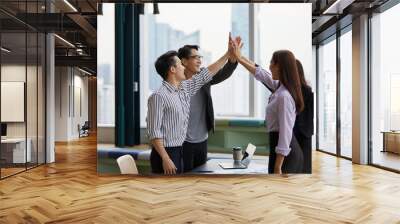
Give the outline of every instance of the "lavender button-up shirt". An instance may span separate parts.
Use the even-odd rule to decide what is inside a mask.
[[[286,156],[290,153],[290,143],[292,139],[293,129],[296,117],[296,107],[295,102],[289,91],[283,85],[279,85],[279,81],[272,79],[271,73],[265,70],[260,67],[256,67],[255,78],[266,85],[274,91],[271,96],[268,104],[266,110],[267,132],[279,132],[278,144],[275,149],[276,153]]]

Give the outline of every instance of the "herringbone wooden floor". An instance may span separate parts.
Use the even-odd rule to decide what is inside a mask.
[[[57,145],[57,163],[40,167],[7,179],[0,181],[0,223],[221,223],[339,223],[400,223],[400,175],[375,168],[366,166],[352,165],[350,161],[340,159],[321,153],[314,153],[313,175],[273,176],[196,177],[168,177],[160,178],[123,176],[101,177],[96,174],[96,139],[87,137],[85,140]]]

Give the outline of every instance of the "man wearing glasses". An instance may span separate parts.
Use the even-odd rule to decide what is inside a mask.
[[[162,77],[163,81],[162,85],[149,97],[148,101],[147,124],[147,133],[152,146],[152,151],[150,156],[150,160],[153,173],[175,174],[183,172],[183,165],[182,161],[183,155],[183,144],[186,138],[189,120],[190,102],[193,96],[208,82],[212,80],[215,75],[226,63],[232,52],[232,41],[229,35],[229,41],[228,48],[224,55],[216,61],[207,67],[201,69],[189,79],[185,76],[185,68],[178,57],[178,52],[174,51],[169,51],[162,55],[156,60],[155,65],[156,71]]]
[[[211,86],[219,83],[230,77],[236,68],[238,63],[236,61],[233,57],[229,57],[229,59],[222,69],[217,72],[210,82],[206,83],[196,94],[191,97],[188,129],[185,141],[183,144],[183,156],[184,172],[188,171],[207,162],[207,153],[208,149],[207,147],[208,133],[210,130],[214,130],[214,116],[213,105],[211,95]],[[181,60],[182,64],[185,68],[185,75],[188,80],[201,71],[202,57],[198,51],[200,46],[194,45],[185,45],[178,50],[178,56]]]

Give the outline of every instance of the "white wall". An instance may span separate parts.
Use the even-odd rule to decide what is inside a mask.
[[[43,110],[44,110],[44,77],[41,66],[35,66],[13,63],[15,64],[3,64],[1,67],[1,82],[21,82],[25,83],[26,91],[26,99],[22,101],[23,106],[18,108],[7,107],[3,105],[1,108],[2,112],[11,113],[17,113],[17,111],[11,111],[16,110],[24,116],[26,112],[26,120],[24,117],[22,122],[7,122],[7,138],[25,138],[25,135],[29,139],[32,159],[33,162],[36,162],[36,158],[38,158],[40,163],[44,163],[44,144],[45,146],[44,138],[45,130],[44,132],[45,119]],[[21,94],[24,94],[24,90],[19,90]],[[2,98],[7,97],[7,95],[2,95]],[[39,156],[36,156],[38,152]],[[4,94],[3,89],[2,92]]]
[[[25,82],[26,84],[26,68],[28,72],[28,74],[30,74],[34,71],[36,74],[36,68],[32,66],[25,67],[25,65],[11,64],[7,65],[2,65],[1,70],[1,81],[8,82],[15,82],[13,81],[21,82]],[[25,137],[25,123],[27,122],[7,122],[7,136],[10,137]],[[28,92],[27,95],[29,97],[36,97],[36,89],[34,89],[34,92]],[[30,121],[34,119],[30,115],[29,113],[28,116],[28,121]],[[28,103],[32,101],[32,99],[27,99]],[[7,108],[1,108],[1,110],[7,110]],[[28,128],[29,128],[33,125],[29,125]],[[29,88],[28,90],[33,90]]]
[[[114,4],[103,4],[103,14],[98,16],[97,29],[97,45],[103,47],[98,48],[97,55],[97,123],[98,127],[97,132],[97,138],[99,143],[114,143],[115,129],[115,85],[114,81],[115,77],[114,71],[115,69],[115,37],[114,32],[110,32],[110,30],[114,30],[115,20]]]
[[[317,55],[316,57],[317,51],[316,46],[312,46],[312,68],[311,77],[306,77],[307,81],[311,86],[314,93],[314,134],[312,137],[312,149],[315,150],[316,150],[316,125],[317,117],[316,119],[317,113],[316,107],[317,103],[317,100],[316,95],[317,97],[316,90],[316,80],[317,70],[316,72]]]
[[[77,125],[78,126],[79,123],[81,126],[86,122],[84,121],[88,121],[88,105],[89,107],[88,98],[88,77],[86,76],[81,76],[82,73],[78,73],[78,76],[76,73],[77,70],[75,70],[74,81],[74,97],[73,95],[74,101],[74,107],[72,113],[71,128],[72,126],[71,135],[75,138],[79,136]]]
[[[4,81],[18,81],[25,82],[26,69],[25,65],[2,65],[1,68],[1,80]],[[15,122],[10,123],[7,123],[7,137],[25,137],[25,123],[23,122]],[[1,108],[1,110],[5,110],[8,108]]]
[[[56,67],[55,70],[55,141],[68,141],[68,124],[67,122],[69,115],[68,109],[69,107],[68,99],[69,100],[68,92],[69,84],[68,67]]]
[[[79,138],[78,128],[78,124],[82,126],[88,119],[88,77],[84,76],[79,70],[69,67],[56,67],[55,100],[55,120],[56,126],[55,137],[55,141],[68,141]]]

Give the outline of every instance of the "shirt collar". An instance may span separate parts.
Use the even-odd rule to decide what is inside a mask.
[[[287,91],[286,87],[280,83],[278,88],[276,89],[275,93],[279,93],[283,91]]]
[[[182,84],[181,82],[181,85],[178,87],[180,88],[177,88],[166,81],[164,79],[162,83],[170,92],[175,92],[183,89]]]

